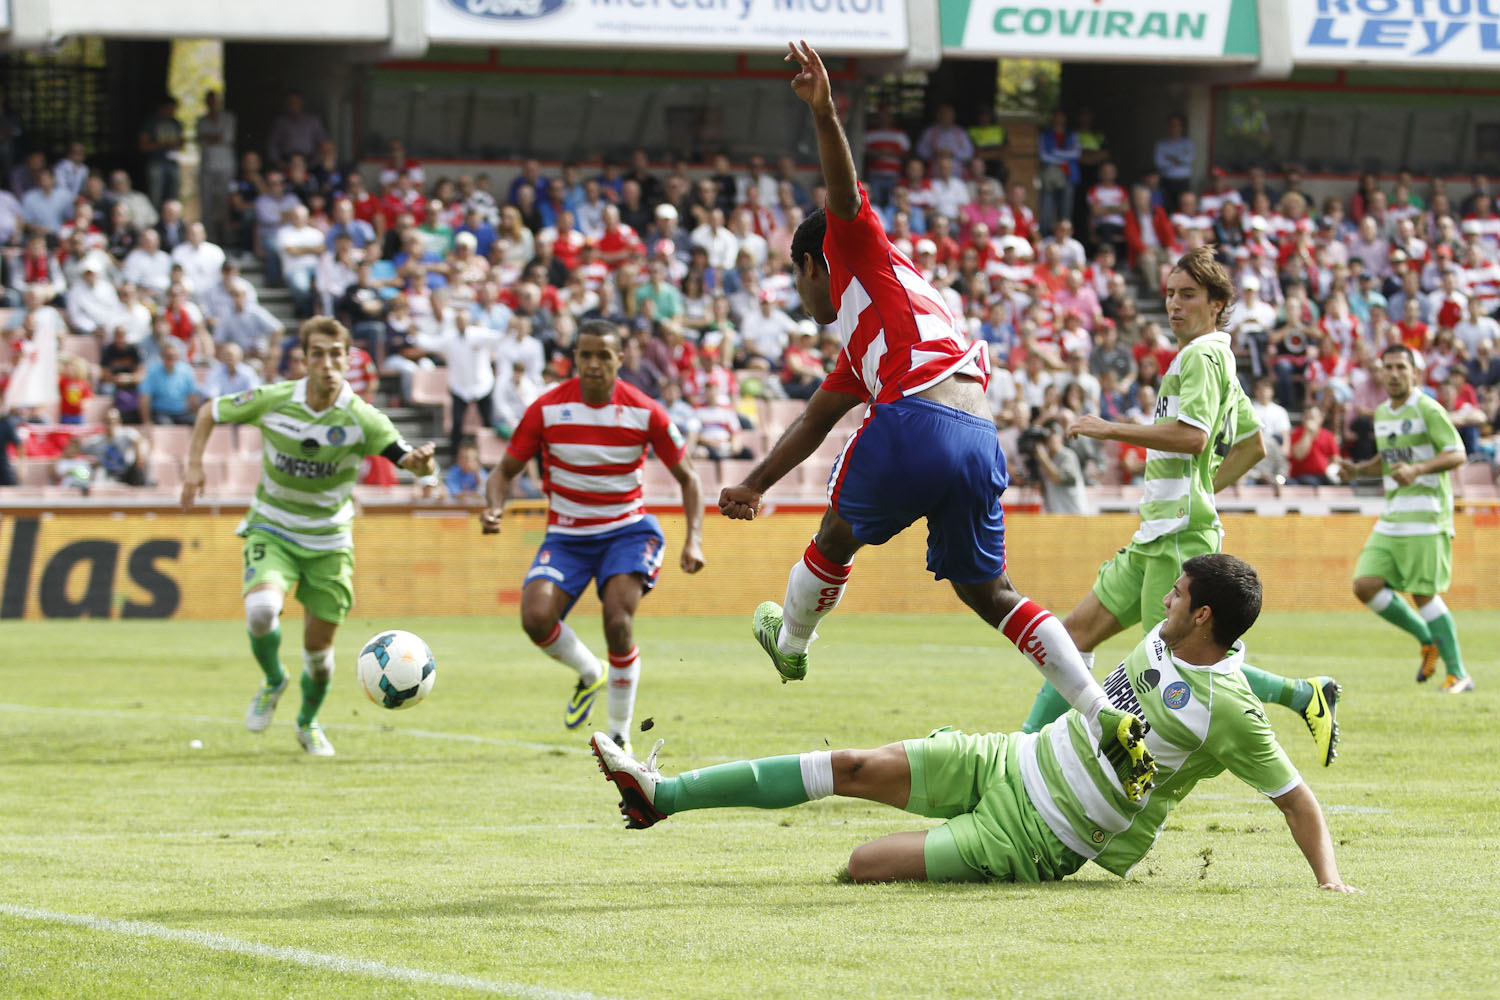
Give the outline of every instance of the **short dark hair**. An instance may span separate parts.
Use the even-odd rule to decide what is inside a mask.
[[[1210,302],[1221,306],[1215,325],[1220,330],[1227,326],[1231,304],[1234,297],[1234,284],[1228,273],[1215,257],[1215,246],[1205,245],[1190,250],[1178,259],[1172,270],[1183,272],[1204,289]]]
[[[793,265],[800,271],[803,258],[810,254],[816,255],[815,260],[827,268],[826,259],[822,253],[827,230],[826,213],[824,209],[817,209],[802,220],[795,232],[791,243],[790,254]]]
[[[1207,605],[1213,613],[1212,634],[1215,643],[1227,649],[1253,625],[1260,613],[1262,602],[1262,586],[1256,570],[1245,561],[1224,553],[1210,553],[1192,557],[1183,564],[1182,571],[1188,578],[1188,594],[1192,611]]]
[[[1397,353],[1403,354],[1415,369],[1416,363],[1414,352],[1408,346],[1403,343],[1392,343],[1382,350],[1380,357],[1382,361],[1388,356]]]
[[[577,338],[588,335],[604,338],[614,337],[617,351],[623,349],[625,339],[622,335],[619,326],[613,322],[603,319],[590,319],[580,324],[577,331]]]
[[[299,330],[298,342],[305,353],[310,337],[315,334],[325,334],[331,336],[343,344],[346,351],[352,346],[352,338],[349,329],[335,319],[328,317],[314,317],[304,321]]]

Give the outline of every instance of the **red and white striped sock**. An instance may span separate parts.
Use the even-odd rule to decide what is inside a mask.
[[[602,666],[598,660],[566,622],[559,621],[547,638],[535,645],[550,657],[574,669],[586,684],[591,684],[601,676]]]
[[[1109,705],[1103,689],[1092,676],[1085,661],[1063,625],[1047,610],[1029,599],[1022,598],[1018,605],[1000,622],[1000,630],[1036,667],[1072,707],[1093,723],[1100,709]]]
[[[852,566],[835,563],[817,550],[815,540],[806,547],[802,559],[793,566],[789,576],[783,607],[783,625],[778,637],[778,646],[784,654],[804,653],[812,640],[817,624],[838,605],[848,581]]]
[[[640,657],[638,647],[633,647],[625,654],[609,654],[608,708],[610,732],[629,735],[640,672]]]

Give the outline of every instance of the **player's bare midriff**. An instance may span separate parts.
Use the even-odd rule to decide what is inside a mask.
[[[964,374],[955,374],[914,395],[990,420],[992,416],[983,388],[977,379],[972,376]]]

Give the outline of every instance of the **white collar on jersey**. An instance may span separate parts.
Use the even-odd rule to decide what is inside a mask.
[[[1200,336],[1190,341],[1188,346],[1200,344],[1219,343],[1225,346],[1231,346],[1231,340],[1229,334],[1223,331],[1215,330]]]
[[[1143,641],[1147,648],[1148,658],[1170,658],[1171,662],[1179,668],[1227,675],[1239,670],[1243,665],[1246,652],[1246,648],[1242,640],[1236,640],[1224,658],[1213,664],[1202,665],[1190,663],[1175,656],[1160,639],[1160,623],[1147,634]]]
[[[329,408],[347,408],[354,397],[352,388],[346,380],[342,386],[340,391]],[[305,377],[296,381],[292,398],[294,402],[307,406],[311,410],[307,403],[307,385],[308,379]]]

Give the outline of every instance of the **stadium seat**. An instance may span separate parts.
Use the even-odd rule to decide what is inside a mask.
[[[240,455],[260,459],[262,455],[262,435],[260,430],[256,427],[245,425],[239,425],[235,427],[237,449]]]
[[[410,404],[418,406],[441,406],[446,409],[451,403],[446,370],[443,366],[432,369],[417,369],[413,373]]]
[[[204,485],[204,490],[206,494],[218,496],[226,490],[228,477],[227,468],[229,462],[222,458],[205,458],[203,462],[205,480]]]
[[[233,457],[236,452],[236,445],[234,439],[234,427],[218,426],[213,431],[204,452],[205,458],[226,459]]]
[[[44,459],[34,459],[25,462],[20,470],[19,479],[19,485],[24,486],[42,487],[51,485],[53,463]]]
[[[676,503],[680,501],[680,493],[675,479],[667,468],[653,458],[648,458],[644,466],[643,493],[647,505]],[[702,480],[704,472],[704,466],[710,464],[702,461],[695,461],[695,466]]]
[[[83,402],[83,417],[86,425],[92,425],[103,424],[107,411],[115,405],[112,397],[106,395],[91,397]]]
[[[183,474],[182,463],[176,455],[153,452],[148,464],[148,472],[151,480],[164,489],[176,489],[181,486]]]
[[[1484,486],[1493,485],[1495,481],[1495,470],[1486,460],[1476,462],[1469,462],[1460,468],[1459,476],[1455,478],[1465,486]]]
[[[145,428],[152,442],[153,452],[157,455],[169,455],[182,459],[186,459],[192,429],[186,426],[170,425],[152,425]]]
[[[92,335],[88,334],[78,335],[70,334],[63,337],[62,354],[80,358],[92,366],[98,366],[100,359],[100,345],[98,339]]]
[[[766,401],[767,412],[764,426],[777,428],[777,435],[794,421],[806,407],[806,403],[799,400],[784,400],[779,399]]]
[[[478,445],[480,462],[483,466],[490,467],[499,462],[505,453],[506,442],[497,435],[492,429],[480,427],[475,433],[476,441]]]
[[[225,480],[225,491],[232,496],[248,498],[254,494],[261,477],[262,467],[260,461],[241,457],[237,459],[231,459],[227,464]]]

